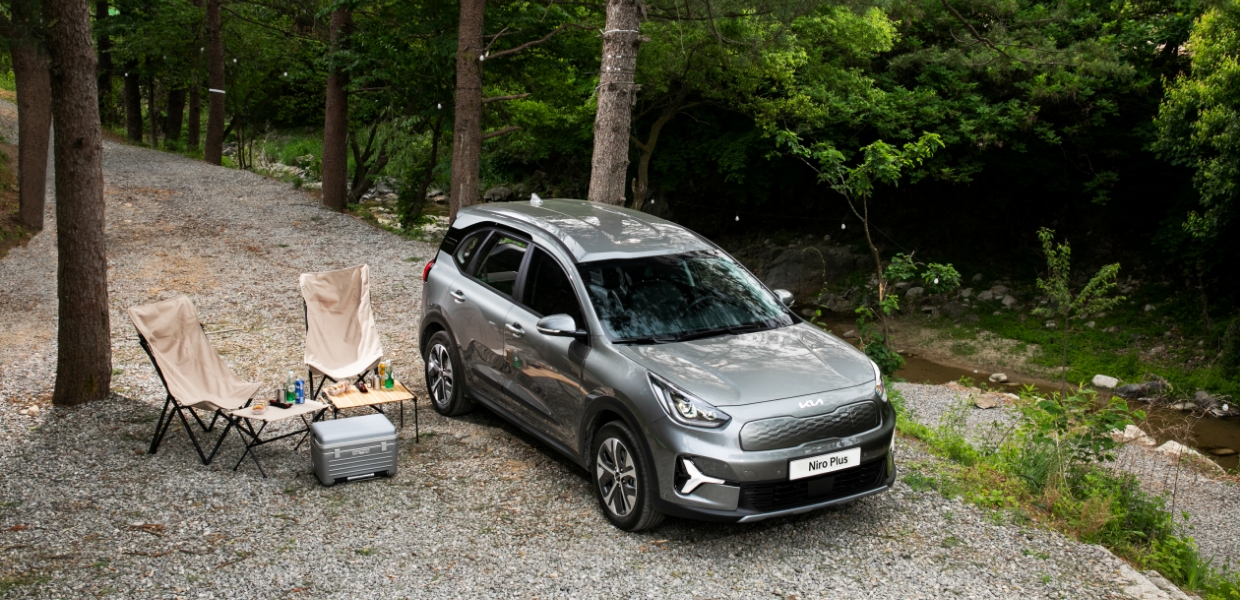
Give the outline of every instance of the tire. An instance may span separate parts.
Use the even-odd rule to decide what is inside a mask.
[[[448,332],[441,330],[432,335],[427,343],[424,357],[427,392],[433,408],[439,413],[445,416],[458,416],[474,410],[474,403],[465,396],[463,371],[458,349]]]
[[[662,522],[664,515],[655,509],[654,503],[657,492],[657,484],[651,460],[645,455],[644,448],[624,423],[619,421],[612,421],[603,426],[594,436],[591,449],[593,486],[603,513],[614,526],[622,530],[634,532],[652,528]]]

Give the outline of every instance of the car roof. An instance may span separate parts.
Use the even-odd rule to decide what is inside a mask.
[[[559,240],[578,263],[669,254],[714,249],[715,245],[688,229],[666,220],[644,213],[616,206],[571,199],[543,199],[540,204],[523,201],[480,204],[464,208],[459,213],[454,227],[468,227],[480,222],[490,221],[536,228]]]

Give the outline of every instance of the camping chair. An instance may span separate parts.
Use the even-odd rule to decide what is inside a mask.
[[[160,302],[129,308],[130,318],[138,332],[140,344],[148,355],[167,391],[167,397],[149,451],[152,455],[156,452],[175,414],[179,418],[204,465],[210,464],[229,430],[236,423],[226,412],[246,407],[260,388],[260,384],[243,381],[232,372],[210,345],[193,305],[185,295]],[[222,415],[228,422],[210,455],[205,454],[185,415],[188,410],[204,431],[211,432]],[[196,410],[208,410],[214,413],[209,426],[199,416]]]
[[[376,369],[383,356],[383,352],[371,308],[368,265],[354,267],[333,271],[301,274],[299,281],[303,298],[307,332],[305,354],[305,362],[308,368],[309,398],[315,400],[327,381],[361,380],[371,369]]]

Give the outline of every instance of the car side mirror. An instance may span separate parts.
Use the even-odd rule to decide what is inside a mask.
[[[536,327],[539,332],[549,336],[582,338],[587,336],[587,332],[583,330],[579,330],[572,316],[563,313],[545,316],[537,322]]]
[[[782,289],[772,290],[782,304],[787,307],[791,307],[794,302],[794,296],[790,291]]]

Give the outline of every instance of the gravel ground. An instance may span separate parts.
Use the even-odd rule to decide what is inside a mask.
[[[1216,566],[1230,564],[1233,569],[1240,570],[1240,489],[1234,482],[1208,476],[1204,471],[1137,444],[1127,444],[1118,449],[1115,468],[1137,475],[1144,489],[1151,493],[1165,495],[1167,506],[1185,528],[1184,532],[1196,540],[1203,554],[1214,559]],[[978,443],[993,437],[992,433],[1016,421],[1015,411],[1009,408],[977,409],[968,404],[968,395],[944,386],[902,383],[895,385],[902,393],[909,409],[920,422],[933,426],[954,422],[963,422],[966,436]],[[1183,511],[1189,514],[1187,520],[1182,518]]]
[[[1056,533],[1003,523],[991,514],[899,483],[893,491],[846,507],[747,525],[724,526],[670,519],[656,531],[630,535],[614,529],[601,517],[585,473],[485,411],[453,420],[422,411],[422,442],[414,444],[411,426],[404,429],[397,477],[322,488],[309,472],[309,455],[283,442],[260,448],[270,478],[261,478],[249,462],[231,470],[242,449],[237,437],[227,442],[213,466],[200,465],[182,430],[173,429],[157,456],[145,453],[163,397],[162,387],[135,339],[124,308],[184,293],[192,297],[218,351],[240,376],[273,384],[302,361],[303,320],[296,282],[298,272],[370,263],[376,316],[385,349],[407,381],[420,386],[414,343],[421,267],[433,249],[318,208],[314,197],[272,180],[163,153],[108,142],[104,144],[115,393],[110,399],[71,410],[49,406],[55,352],[55,222],[29,243],[0,262],[0,462],[0,597],[409,597],[575,597],[1126,598],[1128,568],[1101,548],[1073,542]],[[916,450],[900,446],[901,461],[917,459]],[[32,403],[43,409],[36,417],[18,415]]]

